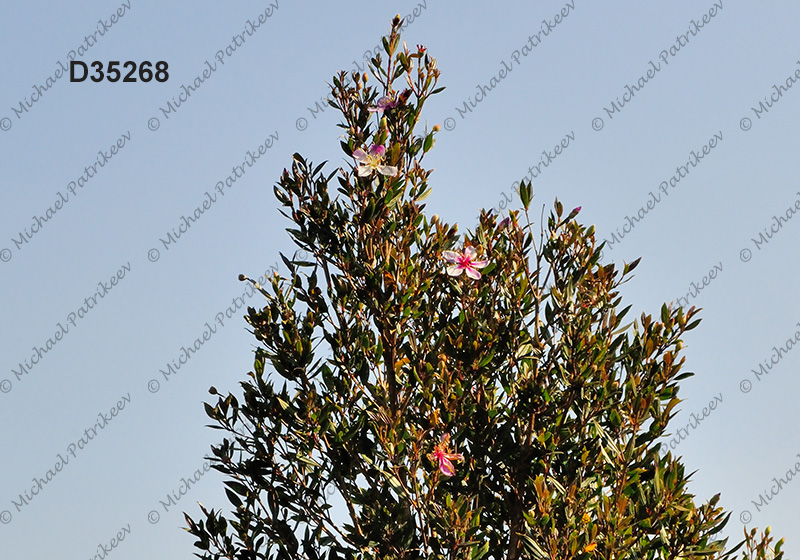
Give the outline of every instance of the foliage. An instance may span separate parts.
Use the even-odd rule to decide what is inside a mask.
[[[262,310],[249,309],[246,319],[259,343],[249,381],[242,382],[243,401],[228,393],[205,410],[227,437],[212,449],[214,468],[227,475],[226,492],[233,509],[230,517],[201,506],[204,518],[186,520],[203,559],[367,559],[456,558],[619,559],[728,558],[718,534],[728,521],[715,496],[698,507],[689,492],[683,464],[670,454],[660,457],[659,443],[678,404],[678,381],[693,374],[682,372],[682,336],[698,324],[697,310],[662,306],[658,319],[646,315],[626,326],[618,290],[639,260],[621,267],[601,263],[593,227],[583,227],[557,202],[536,236],[530,223],[531,184],[523,182],[519,192],[525,208],[502,219],[483,211],[475,231],[460,238],[455,227],[423,213],[431,172],[421,165],[439,127],[416,134],[424,102],[438,91],[439,70],[423,46],[411,52],[398,36],[402,20],[396,17],[383,43],[388,59],[374,58],[371,69],[378,85],[368,85],[368,75],[340,73],[333,81],[331,105],[344,115],[342,150],[353,162],[329,173],[297,154],[274,190],[295,228],[287,230],[313,261],[284,260],[290,275],[257,287],[268,301]],[[757,541],[754,531],[747,536],[743,557],[771,558],[769,533]],[[782,558],[778,542],[773,557]]]

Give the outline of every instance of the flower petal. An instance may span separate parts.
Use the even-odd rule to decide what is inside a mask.
[[[464,248],[464,254],[469,260],[473,260],[477,253],[476,252],[475,248],[471,246],[469,246]]]
[[[398,175],[398,171],[397,167],[393,166],[378,165],[377,168],[378,172],[385,176],[394,177]]]
[[[360,168],[359,166],[357,173],[359,177],[366,177],[372,174],[372,169],[367,166],[361,166]]]
[[[455,471],[454,467],[450,461],[445,457],[440,455],[439,460],[439,464],[441,472],[447,476],[455,476]]]
[[[383,157],[385,153],[386,149],[383,145],[377,145],[373,144],[369,149],[369,153],[372,155],[377,155]]]
[[[481,277],[481,273],[476,270],[470,266],[468,266],[464,269],[467,275],[467,276],[475,280],[479,280]]]
[[[459,261],[459,257],[460,257],[459,253],[452,251],[443,251],[442,254],[443,258],[449,262],[454,263],[460,262]]]
[[[447,274],[451,276],[459,276],[465,268],[463,266],[456,264],[452,265],[447,268]]]
[[[377,100],[377,107],[382,110],[386,108],[393,108],[395,104],[389,96],[384,96]]]
[[[471,262],[470,264],[472,268],[483,268],[487,266],[488,264],[488,260],[484,259],[483,260],[475,261]]]
[[[367,161],[368,157],[366,153],[360,148],[354,151],[352,155],[358,162],[363,163]]]

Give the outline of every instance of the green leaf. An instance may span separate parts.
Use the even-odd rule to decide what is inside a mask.
[[[612,409],[609,416],[609,420],[614,428],[619,428],[622,423],[622,419],[617,410]]]
[[[529,209],[533,194],[532,188],[532,184],[530,182],[526,182],[524,179],[520,182],[519,193],[520,199],[526,211]]]
[[[429,134],[428,134],[424,141],[423,148],[423,152],[426,153],[431,149],[435,142],[434,135],[433,131]]]
[[[623,273],[626,274],[633,270],[637,267],[641,260],[641,256],[630,263],[624,265],[623,269]]]
[[[484,556],[488,553],[489,549],[490,542],[486,539],[483,544],[479,547],[473,550],[471,556],[471,560],[478,560]]]
[[[483,367],[489,363],[493,359],[495,352],[496,351],[492,350],[487,355],[482,358],[478,364],[478,368]]]
[[[317,462],[310,457],[305,455],[299,454],[297,457],[298,461],[317,468],[321,468],[322,466]]]
[[[238,507],[242,506],[242,500],[235,493],[228,489],[225,490],[227,496],[229,500],[233,506],[238,508]]]
[[[403,194],[404,193],[400,192],[393,198],[387,203],[387,207],[391,209],[392,209],[398,206],[401,200],[402,200]]]
[[[519,535],[523,543],[533,556],[535,558],[543,560],[549,559],[550,557],[532,538],[527,535]]]
[[[490,275],[496,268],[497,264],[496,262],[492,261],[487,266],[480,270],[481,274],[484,276]]]
[[[694,329],[701,321],[703,319],[698,319],[688,324],[685,329],[687,331]]]
[[[224,484],[239,495],[244,497],[248,495],[249,493],[248,489],[241,483],[237,481],[225,481]]]

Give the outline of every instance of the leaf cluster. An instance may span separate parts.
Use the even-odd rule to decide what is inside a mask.
[[[262,309],[249,308],[245,318],[259,344],[241,401],[230,393],[205,406],[208,415],[226,437],[212,449],[213,468],[225,474],[231,516],[201,506],[204,517],[196,521],[187,515],[188,529],[205,559],[519,559],[617,559],[730,558],[718,536],[730,517],[718,505],[719,495],[697,506],[687,487],[690,475],[672,454],[659,455],[660,443],[680,401],[678,382],[692,374],[683,371],[682,337],[699,323],[696,310],[663,305],[657,318],[644,314],[628,325],[619,290],[637,264],[603,264],[592,227],[580,225],[558,200],[536,233],[530,222],[531,184],[523,182],[520,193],[525,208],[504,218],[483,212],[474,231],[460,236],[456,227],[424,213],[431,172],[421,165],[434,143],[438,126],[417,134],[424,102],[439,91],[437,64],[422,46],[411,52],[400,40],[400,18],[383,41],[386,56],[371,60],[372,76],[340,73],[333,79],[331,105],[343,115],[341,148],[348,159],[373,145],[386,146],[384,164],[398,168],[396,176],[359,173],[356,162],[327,172],[297,153],[275,187],[275,195],[294,226],[287,231],[312,260],[283,259],[289,274],[258,288],[267,301]],[[479,280],[448,275],[442,253],[471,246],[490,263]],[[464,461],[455,461],[455,476],[445,476],[430,455],[445,435]],[[746,532],[744,557],[769,558],[769,532],[759,540]],[[780,541],[773,556],[781,559]]]

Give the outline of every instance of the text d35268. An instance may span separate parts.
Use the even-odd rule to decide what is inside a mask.
[[[139,63],[132,61],[127,61],[123,63],[119,61],[109,61],[106,66],[103,61],[94,61],[89,64],[94,71],[91,76],[87,63],[79,60],[71,60],[70,65],[70,82],[84,82],[88,76],[95,83],[105,80],[113,83],[118,81],[127,82],[149,82],[154,79],[158,82],[166,82],[169,77],[167,61],[156,61],[154,69],[151,61],[143,61]],[[119,69],[122,63],[123,71]]]

